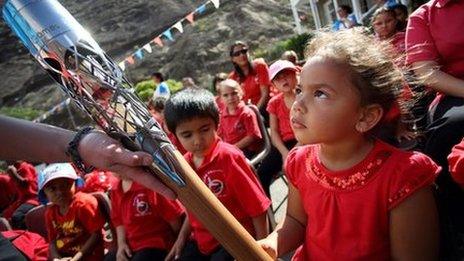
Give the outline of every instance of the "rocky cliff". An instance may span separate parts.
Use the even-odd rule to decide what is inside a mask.
[[[221,6],[217,10],[209,2],[206,13],[195,18],[195,25],[184,23],[184,33],[174,33],[174,42],[165,42],[165,48],[153,45],[153,53],[146,55],[143,60],[127,67],[126,74],[132,82],[136,82],[145,78],[153,71],[160,70],[170,78],[179,80],[183,77],[193,77],[200,86],[206,87],[210,85],[211,76],[218,72],[231,70],[228,54],[228,46],[236,40],[243,40],[249,43],[252,50],[256,50],[269,48],[278,41],[284,40],[294,35],[292,14],[288,0],[221,0]],[[118,62],[161,33],[187,14],[206,1],[198,0],[98,0],[59,0],[91,34],[107,53]],[[1,74],[0,89],[0,106],[19,106],[47,110],[63,99],[62,93],[30,56],[2,20],[0,24],[0,70]],[[53,122],[57,124],[63,119],[58,118]],[[0,0],[2,7],[4,1]]]

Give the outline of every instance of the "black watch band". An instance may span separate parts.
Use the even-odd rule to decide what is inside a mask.
[[[74,164],[77,168],[85,173],[87,173],[91,172],[94,168],[93,166],[86,166],[81,157],[79,153],[78,148],[79,144],[83,137],[94,129],[93,127],[88,126],[79,130],[68,145],[66,152],[66,153],[71,159]]]

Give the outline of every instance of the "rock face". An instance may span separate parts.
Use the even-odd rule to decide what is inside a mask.
[[[193,77],[199,86],[209,87],[212,75],[222,71],[228,72],[232,69],[228,54],[229,45],[238,39],[248,42],[253,50],[269,48],[278,41],[286,39],[294,35],[292,15],[289,0],[221,0],[221,6],[217,10],[208,2],[206,14],[196,16],[194,26],[184,21],[184,33],[180,34],[174,29],[174,42],[164,41],[165,47],[158,47],[152,43],[153,53],[146,53],[143,60],[127,67],[126,74],[132,82],[136,82],[148,77],[152,71],[159,70],[171,78],[178,80],[184,77]],[[59,0],[91,34],[107,53],[116,61],[120,61],[205,2],[201,0],[133,0],[129,1],[111,0],[94,1],[90,0]],[[32,58],[2,20],[0,24],[0,70],[2,79],[0,83],[0,105],[32,107],[37,109],[46,110],[63,99],[61,92]],[[4,1],[0,0],[2,7]]]

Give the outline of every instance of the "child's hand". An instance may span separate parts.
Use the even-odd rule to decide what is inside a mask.
[[[165,261],[175,260],[179,260],[181,253],[185,245],[186,241],[186,240],[179,237],[178,238],[171,249],[167,256],[166,255]]]
[[[276,240],[272,240],[268,238],[267,238],[257,241],[258,243],[267,253],[273,260],[277,260],[278,251],[277,250],[277,242]]]
[[[116,260],[119,261],[129,261],[132,256],[131,250],[127,244],[120,244],[117,251]]]

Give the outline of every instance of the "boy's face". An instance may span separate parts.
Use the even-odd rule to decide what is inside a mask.
[[[60,206],[69,204],[71,202],[75,192],[74,180],[67,178],[58,178],[53,180],[46,184],[44,188],[44,192],[50,202]]]
[[[298,81],[297,82],[296,72],[290,69],[285,69],[277,74],[272,81],[277,89],[282,92],[289,92],[294,90],[297,85]]]
[[[187,151],[191,152],[194,156],[198,157],[202,157],[206,155],[213,144],[215,140],[216,136],[216,127],[215,123],[213,119],[209,117],[196,117],[190,120],[182,122],[176,127],[175,134],[182,145]]]

